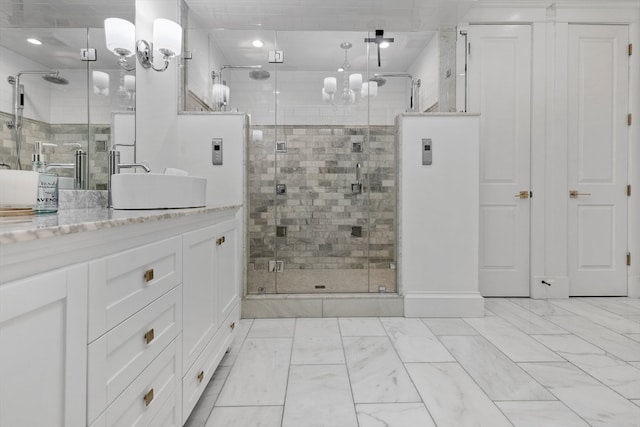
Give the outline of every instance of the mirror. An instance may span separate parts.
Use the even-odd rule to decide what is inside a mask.
[[[277,109],[276,123],[289,123],[301,114],[307,116],[305,124],[315,124],[307,119],[315,114],[319,124],[345,120],[353,124],[354,118],[345,119],[345,110],[339,106],[331,111],[322,97],[323,78],[330,76],[336,77],[338,88],[345,86],[342,81],[345,74],[336,70],[348,59],[351,66],[350,72],[363,73],[364,82],[376,78],[376,74],[392,74],[396,76],[380,76],[379,101],[370,112],[371,123],[389,124],[400,111],[418,112],[431,111],[449,112],[460,111],[456,102],[456,26],[459,18],[473,3],[466,1],[431,0],[372,7],[360,1],[344,0],[337,9],[321,4],[305,4],[305,8],[293,1],[261,4],[251,11],[231,0],[182,0],[182,24],[185,29],[185,51],[190,51],[191,59],[184,61],[181,111],[239,111],[251,114],[253,124],[272,123]],[[363,39],[377,37],[372,23],[386,31],[382,36],[395,38],[389,47],[380,49],[381,61],[378,65],[377,43],[366,43]],[[367,108],[352,108],[347,114],[359,114],[358,123],[367,115]],[[282,51],[283,62],[268,60],[268,51]],[[255,39],[263,43],[257,47],[253,45]],[[352,44],[349,48],[342,48],[344,42]],[[420,88],[412,87],[420,79]],[[257,71],[246,66],[260,66]]]
[[[59,2],[46,4],[24,4],[20,7],[11,6],[0,15],[0,95],[0,121],[2,128],[0,135],[0,160],[13,168],[30,169],[35,140],[44,141],[44,158],[59,176],[61,189],[74,188],[73,172],[77,149],[85,152],[88,169],[85,183],[79,189],[106,189],[108,169],[108,150],[111,144],[118,141],[133,143],[135,132],[135,71],[128,73],[121,71],[116,56],[106,49],[103,24],[105,18],[115,16],[135,21],[135,2],[100,5],[85,5]],[[18,86],[18,103],[14,96]],[[27,39],[35,39],[35,45]]]

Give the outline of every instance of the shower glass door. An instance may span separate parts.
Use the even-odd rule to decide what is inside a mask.
[[[368,85],[372,64],[377,64],[376,49],[370,50],[363,39],[373,36],[366,32],[342,32],[338,33],[281,31],[274,35],[274,49],[284,53],[285,62],[273,64],[272,123],[262,115],[253,114],[249,147],[249,256],[248,293],[346,293],[395,292],[396,227],[395,140],[396,92],[373,94],[375,84]],[[322,62],[313,57],[315,49],[323,49]],[[301,52],[300,45],[308,46],[306,55],[294,56],[293,52]]]

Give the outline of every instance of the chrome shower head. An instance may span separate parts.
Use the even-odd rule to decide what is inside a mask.
[[[265,80],[270,78],[270,74],[267,70],[261,69],[257,69],[249,72],[249,76],[251,79],[260,81]]]
[[[369,81],[376,82],[379,88],[380,87],[385,85],[387,80],[385,78],[378,76],[376,76],[371,78],[370,77]]]
[[[58,72],[54,72],[56,73],[51,73],[43,75],[43,79],[51,83],[55,84],[59,84],[66,85],[69,83],[67,79],[61,76],[60,76]]]

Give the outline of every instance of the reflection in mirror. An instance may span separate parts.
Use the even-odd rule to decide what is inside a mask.
[[[334,76],[341,91],[334,99],[344,94],[343,75],[336,71],[348,56],[352,73],[360,74],[367,71],[363,81],[367,90],[375,84],[366,83],[377,74],[410,74],[404,78],[378,76],[385,85],[379,85],[380,101],[376,107],[388,110],[372,112],[388,124],[390,118],[403,111],[420,112],[429,111],[458,112],[456,81],[463,82],[465,73],[456,72],[456,17],[464,14],[471,1],[434,0],[422,3],[400,1],[405,6],[399,13],[399,4],[380,5],[374,8],[365,3],[346,0],[330,13],[325,3],[310,3],[301,8],[298,3],[290,0],[275,3],[265,2],[251,9],[232,0],[180,0],[182,25],[185,30],[185,49],[191,56],[184,64],[181,111],[239,111],[251,113],[254,124],[259,116],[271,116],[278,104],[291,109],[289,115],[283,108],[279,111],[284,117],[300,113],[302,109],[310,112],[317,111],[316,120],[325,115],[339,117],[352,114],[339,107],[332,111],[322,100],[323,95],[331,103],[331,95],[322,93],[324,78]],[[242,71],[218,72],[226,65],[259,65],[273,76],[274,71],[288,77],[268,80],[258,85]],[[393,38],[388,45],[378,43],[378,39]],[[274,85],[283,83],[290,86],[295,92]],[[364,60],[370,49],[373,60],[368,63]],[[283,54],[282,62],[267,56]],[[371,29],[372,21],[386,30]],[[286,103],[287,96],[296,98]],[[350,49],[341,48],[349,43]],[[343,10],[344,16],[336,17]]]
[[[303,120],[305,124],[325,124],[330,117],[332,122],[353,123],[366,123],[369,113],[374,123],[391,124],[396,114],[406,111],[452,111],[455,107],[455,85],[449,90],[442,109],[438,110],[439,93],[450,86],[448,82],[455,79],[455,54],[447,61],[418,61],[422,57],[437,58],[441,50],[437,45],[447,42],[452,35],[455,50],[455,31],[441,32],[430,31],[393,33],[395,40],[393,48],[383,49],[381,67],[377,66],[377,57],[374,53],[368,62],[369,46],[363,41],[370,33],[361,31],[293,31],[211,30],[200,24],[191,9],[187,7],[186,14],[187,42],[186,49],[192,53],[192,59],[185,61],[183,100],[183,111],[238,111],[250,113],[254,124],[273,123],[277,97],[278,116],[276,122],[291,123],[301,119],[301,111],[308,111]],[[439,65],[453,67],[451,79],[440,82]],[[281,63],[269,62],[269,51],[282,52],[285,60]],[[378,97],[375,104],[369,105],[366,101],[370,95]],[[259,39],[263,44],[258,49],[251,43]],[[325,79],[332,82],[330,88],[325,86]],[[325,91],[332,88],[338,91],[330,94]],[[350,67],[344,71],[338,71],[345,65]]]
[[[113,115],[123,113],[134,123],[135,98],[135,73],[121,74],[115,57],[106,49],[102,24],[108,13],[117,13],[128,19],[134,19],[134,2],[114,8],[62,4],[46,13],[19,13],[12,9],[0,17],[0,126],[0,161],[10,165],[14,169],[30,169],[35,140],[45,141],[44,158],[51,166],[51,170],[59,175],[61,188],[105,189],[107,180],[107,151],[112,139],[114,122]],[[85,178],[79,182],[74,178],[76,166],[82,171],[82,162],[75,159],[83,159],[88,168]],[[133,141],[132,132],[126,139]],[[128,127],[131,131],[135,127],[128,123]]]

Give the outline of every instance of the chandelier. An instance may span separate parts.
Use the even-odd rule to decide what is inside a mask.
[[[361,73],[350,73],[351,65],[348,59],[348,50],[352,48],[352,43],[345,41],[339,45],[344,51],[344,61],[341,66],[337,71],[343,73],[341,92],[338,92],[337,77],[328,77],[324,78],[324,84],[322,90],[322,97],[323,101],[334,105],[339,104],[349,105],[354,104],[363,98],[377,95],[377,83],[372,81],[363,83]]]

